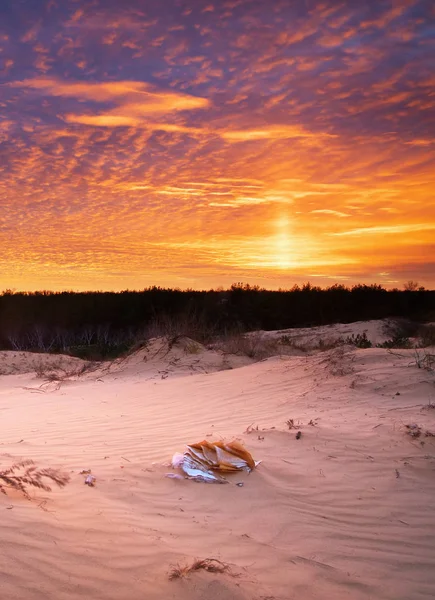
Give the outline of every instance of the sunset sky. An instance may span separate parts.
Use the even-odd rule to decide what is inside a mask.
[[[139,289],[152,285],[209,288],[243,281],[273,289],[307,281],[317,285],[376,283],[399,288],[410,278],[435,288],[435,3],[431,0],[330,0],[0,0],[0,290]]]

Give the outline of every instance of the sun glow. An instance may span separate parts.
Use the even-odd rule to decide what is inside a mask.
[[[276,233],[273,237],[272,251],[273,257],[271,261],[273,266],[279,269],[289,269],[293,267],[297,267],[297,260],[294,259],[297,255],[297,250],[294,237],[292,234],[289,218],[286,216],[282,216],[276,223]]]

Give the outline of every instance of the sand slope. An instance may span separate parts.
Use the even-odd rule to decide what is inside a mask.
[[[71,483],[63,490],[35,493],[32,503],[14,494],[0,497],[0,510],[3,514],[0,547],[0,597],[12,600],[37,599],[75,600],[79,598],[112,600],[168,598],[221,600],[262,599],[346,599],[415,600],[435,597],[435,505],[435,437],[410,438],[404,425],[414,423],[435,432],[435,409],[424,408],[435,397],[434,375],[415,366],[411,351],[389,352],[381,349],[355,350],[341,348],[311,356],[274,358],[237,369],[153,380],[147,366],[142,372],[133,359],[115,368],[117,375],[96,373],[44,388],[32,372],[0,377],[0,462],[5,466],[20,457],[32,458],[42,465],[61,467],[71,474]],[[172,453],[200,439],[240,438],[262,463],[253,474],[231,476],[231,485],[210,485],[164,478]],[[197,573],[182,581],[168,581],[171,565],[211,556],[231,564],[233,575]],[[80,470],[90,468],[97,479],[96,488],[85,487]],[[290,417],[301,424],[301,440],[285,424]],[[244,433],[250,424],[260,429]],[[163,357],[158,369],[167,367]]]
[[[273,331],[264,331],[260,333],[266,338],[278,339],[284,336],[288,338],[295,344],[307,349],[318,346],[319,342],[326,344],[341,340],[345,340],[349,337],[365,334],[374,346],[392,337],[385,333],[391,320],[380,320],[360,321],[342,324],[342,323],[313,327],[299,328],[295,328]],[[259,335],[257,332],[249,335]]]

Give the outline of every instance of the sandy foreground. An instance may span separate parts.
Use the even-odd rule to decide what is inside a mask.
[[[20,458],[32,458],[41,466],[59,467],[71,475],[71,483],[50,493],[31,490],[31,502],[12,492],[0,497],[0,599],[137,600],[164,598],[204,600],[276,599],[333,600],[349,599],[412,600],[435,598],[435,438],[424,435],[435,430],[435,382],[434,374],[417,367],[411,350],[356,349],[346,347],[309,355],[275,357],[250,365],[247,360],[181,345],[171,349],[160,346],[77,376],[82,361],[63,356],[64,381],[48,381],[41,376],[59,357],[0,352],[0,378],[0,468],[5,468]],[[217,485],[165,478],[172,454],[201,439],[240,439],[261,464],[252,474],[229,475],[230,485]],[[197,572],[184,579],[169,581],[172,566],[212,557],[231,565],[229,574]],[[97,479],[95,488],[84,485],[83,469],[90,469]],[[411,438],[405,425],[413,423],[423,428],[421,437]],[[289,418],[301,427],[301,439],[285,424]]]

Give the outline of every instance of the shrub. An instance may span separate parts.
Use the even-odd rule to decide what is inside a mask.
[[[119,357],[128,352],[131,348],[133,344],[133,340],[127,340],[119,343],[104,343],[104,342],[86,345],[87,344],[82,344],[68,347],[67,351],[69,355],[85,360],[96,361],[107,360]]]
[[[416,336],[420,327],[419,323],[416,322],[409,319],[401,318],[396,318],[391,320],[387,321],[383,327],[383,333],[387,336],[393,340],[398,340]]]
[[[358,348],[371,348],[372,346],[372,342],[367,338],[367,334],[365,332],[361,334],[353,334],[345,339],[345,343],[353,345]]]
[[[72,377],[78,377],[86,373],[95,369],[94,363],[90,362],[86,362],[81,365],[74,366],[67,368],[59,362],[45,365],[41,362],[36,366],[35,373],[37,377],[50,382],[59,382],[67,380]]]
[[[377,344],[376,347],[380,348],[391,349],[407,349],[412,348],[412,344],[409,338],[403,337],[395,338]]]
[[[337,348],[338,347],[343,345],[343,341],[341,338],[337,339],[333,338],[320,338],[317,343],[318,344],[313,347],[313,349],[321,351],[325,351]]]
[[[431,354],[427,352],[421,352],[415,349],[414,355],[415,365],[419,368],[429,371],[433,371],[435,368],[435,354]]]

